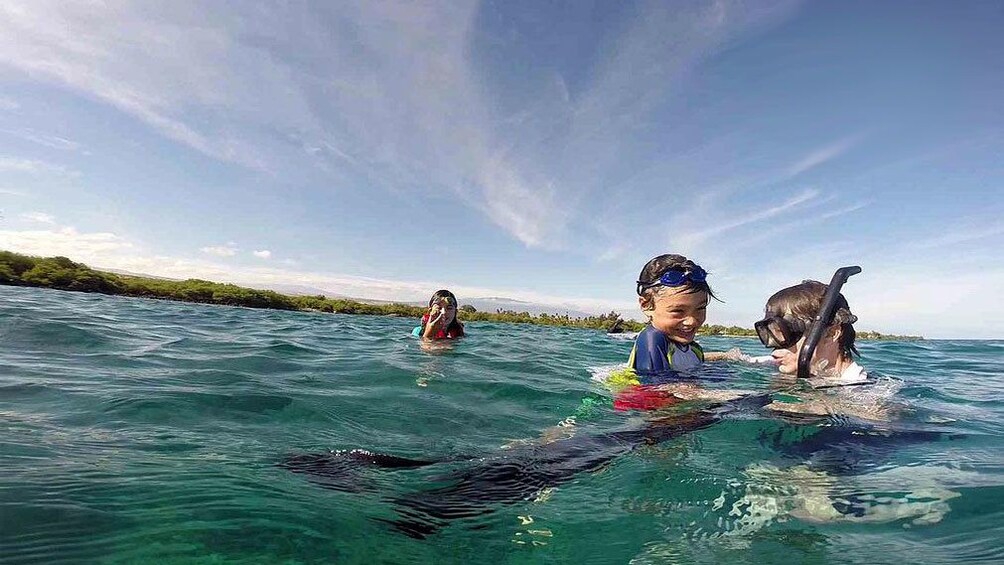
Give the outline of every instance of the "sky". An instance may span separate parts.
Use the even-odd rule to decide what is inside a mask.
[[[771,293],[808,278],[827,281],[837,266],[860,265],[864,270],[844,287],[860,329],[943,338],[1004,338],[1004,223],[1004,5],[999,2],[597,1],[250,2],[5,0],[0,9],[0,249],[45,256],[64,255],[94,267],[258,285],[301,285],[361,298],[421,301],[443,286],[465,297],[499,296],[583,310],[639,316],[634,282],[647,259],[663,253],[682,253],[704,266],[719,301],[711,304],[707,323],[753,325]]]

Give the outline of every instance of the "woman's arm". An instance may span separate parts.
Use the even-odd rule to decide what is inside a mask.
[[[705,352],[704,357],[706,362],[721,361],[740,361],[753,364],[776,364],[777,362],[771,355],[757,356],[750,356],[745,354],[738,348],[733,348],[725,352]]]
[[[742,360],[743,354],[739,348],[734,348],[724,352],[711,351],[704,353],[704,360],[707,362],[737,360]]]
[[[424,332],[422,336],[424,338],[430,339],[434,338],[442,328],[442,323],[445,312],[437,303],[431,308],[429,315],[429,320],[426,324]]]

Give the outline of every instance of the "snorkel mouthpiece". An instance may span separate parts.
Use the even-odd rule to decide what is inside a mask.
[[[823,334],[833,321],[837,309],[836,305],[840,295],[840,290],[850,277],[861,272],[861,266],[847,266],[836,270],[829,284],[820,309],[810,326],[806,334],[806,340],[799,354],[797,378],[807,378],[811,377],[810,365],[815,350]]]

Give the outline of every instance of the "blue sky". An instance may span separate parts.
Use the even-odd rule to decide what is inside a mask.
[[[712,304],[708,323],[752,324],[771,292],[809,277],[825,280],[840,265],[859,264],[865,269],[845,289],[862,328],[939,337],[1004,337],[1003,227],[1004,176],[1004,7],[998,2],[379,2],[74,2],[4,1],[0,18],[0,248],[41,255],[63,254],[97,267],[260,284],[301,284],[359,297],[422,301],[438,287],[451,287],[461,296],[503,296],[579,309],[637,314],[633,282],[646,259],[664,252],[684,253],[705,265],[724,304]]]

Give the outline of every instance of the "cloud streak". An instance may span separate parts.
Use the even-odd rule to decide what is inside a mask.
[[[223,245],[221,246],[207,246],[199,249],[202,253],[219,257],[232,257],[236,255],[239,249],[231,245]]]
[[[682,248],[690,248],[707,240],[724,234],[739,228],[779,216],[812,201],[821,193],[816,189],[806,189],[778,205],[733,217],[711,226],[695,231],[688,232],[674,238],[674,246]]]
[[[21,158],[8,156],[0,156],[0,172],[28,174],[32,175],[51,174],[59,176],[74,177],[81,176],[78,172],[70,170],[61,165],[51,163],[42,160]]]
[[[23,219],[34,222],[48,224],[55,224],[55,218],[53,215],[41,212],[31,212],[27,213],[23,213],[20,217]]]
[[[275,176],[316,174],[325,177],[362,179],[392,192],[424,191],[454,196],[529,248],[559,249],[579,244],[596,209],[592,203],[607,189],[603,178],[624,174],[624,155],[636,153],[639,127],[682,87],[688,73],[730,41],[786,18],[795,2],[761,4],[735,1],[638,4],[624,28],[610,38],[607,53],[589,61],[591,79],[572,89],[553,68],[541,84],[519,83],[521,106],[500,111],[501,93],[486,88],[484,64],[473,41],[486,6],[437,0],[415,4],[381,0],[333,8],[323,5],[264,6],[253,14],[221,4],[202,4],[197,10],[171,2],[130,2],[70,5],[54,0],[10,1],[0,7],[0,66],[71,90],[130,114],[166,137],[210,157]],[[31,134],[37,143],[69,147],[69,141]]]
[[[0,132],[46,147],[53,149],[71,151],[76,151],[80,149],[80,144],[74,141],[58,136],[40,133],[31,129],[21,129],[19,130],[0,130]]]
[[[787,178],[793,178],[819,167],[839,157],[855,146],[861,140],[861,136],[849,136],[822,147],[810,153],[789,167],[786,172]]]
[[[931,249],[970,243],[1004,235],[1004,227],[1000,226],[992,226],[981,228],[964,228],[960,229],[953,226],[946,226],[946,233],[938,236],[923,240],[913,242],[907,247],[918,249]],[[959,222],[964,225],[967,222]]]
[[[119,253],[134,248],[132,243],[111,232],[80,232],[71,226],[40,230],[0,230],[0,249],[8,250],[31,255],[49,256],[60,255],[87,261],[95,258],[115,256]]]

